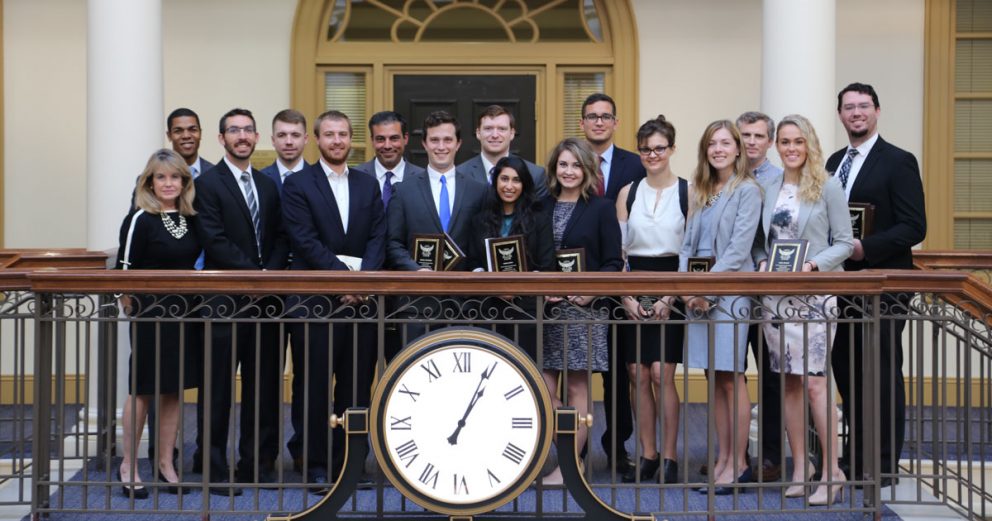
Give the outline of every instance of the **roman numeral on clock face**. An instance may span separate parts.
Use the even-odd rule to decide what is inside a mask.
[[[457,474],[453,474],[453,491],[455,495],[464,494],[468,496],[469,492],[465,476],[460,476]]]
[[[419,366],[428,373],[429,383],[433,382],[435,379],[439,379],[441,377],[441,373],[436,364],[433,360],[429,360],[425,363]]]
[[[406,463],[405,467],[409,467],[419,455],[418,449],[414,441],[410,440],[396,447],[396,452],[401,461]]]
[[[466,351],[464,352],[452,352],[455,360],[455,365],[453,372],[467,373],[471,371],[471,352]]]
[[[397,418],[390,415],[390,430],[412,430],[412,417],[408,416],[404,418]]]
[[[511,424],[513,429],[533,429],[533,418],[515,418],[517,417],[513,418]]]
[[[501,483],[501,480],[489,469],[487,469],[487,472],[491,488]]]
[[[518,386],[504,394],[505,400],[509,400],[523,392],[523,387],[518,385]]]
[[[434,465],[430,463],[427,463],[424,469],[419,478],[420,481],[425,485],[429,485],[436,490],[439,473],[439,471],[435,469]]]
[[[518,447],[511,443],[508,443],[502,454],[505,457],[510,460],[519,465],[522,461],[526,453],[524,450]]]
[[[421,393],[410,390],[404,383],[400,388],[399,393],[408,395],[415,403],[419,397]]]

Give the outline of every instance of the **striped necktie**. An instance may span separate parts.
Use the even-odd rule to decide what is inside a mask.
[[[243,185],[243,190],[245,194],[246,201],[249,209],[256,237],[256,243],[259,254],[261,257],[261,237],[260,218],[258,205],[254,191],[252,186],[250,174],[247,172],[242,172],[240,178]]]

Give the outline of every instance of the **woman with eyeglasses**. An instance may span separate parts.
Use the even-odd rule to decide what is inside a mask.
[[[179,478],[173,464],[173,455],[176,444],[180,411],[179,392],[199,385],[195,364],[200,355],[194,348],[198,339],[180,320],[192,307],[191,301],[181,296],[125,295],[119,299],[128,316],[143,320],[130,323],[131,352],[128,380],[129,391],[121,416],[123,428],[123,458],[117,474],[126,496],[143,499],[148,497],[148,490],[141,485],[136,458],[137,447],[149,406],[155,402],[158,412],[158,462],[152,462],[153,476],[167,483],[177,483]],[[120,232],[117,267],[124,270],[192,270],[202,248],[195,234],[194,186],[192,177],[184,160],[173,150],[161,149],[153,154],[138,179],[135,194],[135,207],[124,220]],[[179,494],[189,491],[174,485],[164,488],[168,493]]]
[[[520,157],[508,156],[499,160],[493,169],[488,197],[481,211],[476,217],[468,254],[471,270],[482,271],[487,268],[486,239],[519,235],[524,237],[524,255],[528,271],[552,271],[555,263],[554,242],[549,215],[541,210],[541,203],[536,200],[536,188],[528,167]],[[487,319],[504,320],[515,319],[532,321],[536,311],[535,297],[513,297],[508,300],[504,298],[493,296],[485,298],[481,304],[480,318]],[[517,342],[532,358],[536,359],[537,340],[535,323],[497,324],[495,330]]]
[[[815,466],[808,460],[804,424],[804,387],[808,395],[811,417],[821,445],[821,480],[834,483],[819,486],[809,499],[811,505],[828,505],[843,497],[841,483],[847,479],[838,464],[839,455],[834,404],[827,383],[827,354],[832,347],[836,325],[837,302],[834,296],[808,295],[763,298],[765,310],[773,314],[773,319],[763,324],[764,337],[767,344],[771,371],[785,374],[783,416],[793,459],[793,483],[811,480]],[[811,123],[801,115],[791,115],[781,119],[776,131],[776,146],[784,168],[783,175],[768,179],[764,185],[764,209],[761,223],[764,241],[756,243],[753,253],[760,271],[765,269],[775,239],[803,239],[807,241],[807,257],[801,271],[843,271],[843,263],[853,251],[854,245],[847,199],[840,182],[826,173],[818,137]],[[807,487],[792,484],[785,492],[786,497],[803,497]],[[781,321],[779,317],[803,317],[802,321]]]
[[[664,324],[670,318],[680,318],[681,309],[672,314],[676,299],[673,295],[659,298],[627,296],[621,298],[627,317],[638,324],[619,328],[619,339],[630,380],[636,390],[632,402],[642,454],[634,470],[622,476],[624,483],[654,481],[660,469],[664,483],[676,483],[678,476],[676,454],[680,405],[675,383],[675,371],[683,356],[684,325]],[[638,151],[647,176],[622,188],[617,199],[616,210],[623,237],[623,247],[630,271],[676,272],[679,266],[678,254],[683,240],[688,199],[688,183],[674,174],[670,166],[670,160],[675,150],[675,127],[662,115],[643,124],[637,132]],[[656,426],[659,401],[661,401],[663,459],[656,447]]]
[[[694,189],[685,236],[680,252],[679,271],[688,271],[690,260],[709,259],[711,272],[754,272],[751,250],[759,222],[761,207],[761,190],[748,167],[739,131],[731,121],[721,120],[708,125],[699,143],[697,165],[693,178]],[[714,299],[703,296],[685,296],[688,318],[693,319],[688,326],[687,367],[706,369],[706,376],[714,380],[715,394],[710,401],[714,411],[718,445],[717,459],[709,473],[716,485],[715,493],[720,496],[733,493],[733,484],[751,482],[753,478],[746,453],[750,419],[750,405],[745,376],[747,333],[751,302],[748,297],[726,296]],[[704,486],[699,492],[708,493]]]
[[[586,271],[618,272],[623,268],[620,231],[612,201],[594,194],[599,180],[597,172],[598,158],[586,141],[575,138],[567,138],[555,146],[549,157],[547,173],[550,197],[545,199],[545,210],[551,216],[554,244],[557,250],[583,248]],[[608,317],[608,308],[593,296],[572,295],[565,297],[548,297],[550,318],[544,328],[544,377],[551,394],[558,405],[558,379],[563,373],[568,405],[575,407],[580,418],[588,413],[589,393],[588,383],[589,371],[603,372],[610,366],[607,339],[609,327],[606,323],[591,323],[587,321]],[[559,467],[543,479],[545,484],[561,484],[563,479]],[[589,430],[580,423],[576,444],[585,445]],[[559,324],[556,320],[566,320],[568,324]]]

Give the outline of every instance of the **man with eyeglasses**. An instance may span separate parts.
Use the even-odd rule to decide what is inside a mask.
[[[209,455],[209,478],[212,483],[228,482],[227,439],[235,370],[240,363],[242,379],[240,426],[236,479],[241,482],[273,483],[275,460],[279,453],[278,438],[281,410],[278,400],[281,375],[278,323],[260,316],[267,309],[281,309],[279,302],[270,297],[224,295],[210,297],[204,306],[210,318],[262,318],[262,323],[240,322],[235,326],[228,320],[213,321],[210,348],[211,385],[207,393],[200,393],[198,421],[210,421],[210,439],[204,441],[202,428],[198,431],[194,473],[201,466],[205,450]],[[220,119],[218,140],[226,152],[222,161],[195,181],[196,194],[197,230],[205,251],[204,268],[210,270],[280,270],[286,267],[289,245],[283,231],[280,197],[275,183],[267,176],[252,168],[250,159],[258,139],[255,120],[249,110],[233,108]],[[211,488],[211,493],[240,495],[240,490],[231,487]],[[202,418],[205,394],[209,396],[211,411],[210,418]]]
[[[515,120],[514,115],[500,105],[490,105],[483,110],[478,119],[478,125],[476,129],[476,138],[480,141],[481,153],[457,166],[457,170],[482,183],[491,184],[494,165],[501,159],[510,155],[510,147],[515,135]],[[548,195],[544,168],[524,159],[533,180],[537,199],[540,200]]]
[[[602,180],[599,194],[614,201],[622,187],[647,175],[638,154],[615,146],[614,133],[619,124],[616,114],[616,104],[611,97],[603,93],[596,93],[587,97],[582,104],[582,115],[580,126],[586,138],[600,159],[600,173]],[[606,417],[606,429],[601,439],[602,446],[607,455],[611,472],[614,467],[619,476],[633,472],[634,466],[624,446],[625,441],[634,433],[629,389],[630,385],[626,369],[620,361],[613,339],[616,335],[610,334],[609,338],[611,358],[610,370],[602,374],[605,388],[604,406]]]
[[[843,268],[848,271],[868,269],[913,269],[912,247],[924,240],[926,233],[925,201],[918,163],[912,154],[883,140],[876,129],[881,106],[877,94],[871,85],[853,82],[838,93],[838,114],[849,138],[849,145],[831,155],[825,168],[838,178],[851,203],[867,203],[875,206],[871,235],[854,239],[855,249]],[[877,375],[880,393],[877,402],[881,415],[874,419],[874,428],[880,437],[882,486],[893,485],[905,437],[906,401],[904,385],[902,334],[906,320],[897,318],[880,320]],[[840,322],[837,327],[831,362],[842,402],[843,416],[852,430],[845,439],[840,465],[849,479],[860,479],[866,471],[862,448],[870,441],[864,435],[866,399],[863,388],[864,352],[863,325]],[[908,307],[911,294],[882,295],[882,316],[901,316]],[[850,299],[840,299],[840,316],[846,318],[870,316],[871,311],[862,306],[852,307]]]

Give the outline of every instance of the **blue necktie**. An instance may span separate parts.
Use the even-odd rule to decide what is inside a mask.
[[[392,171],[387,171],[385,175],[385,180],[383,184],[382,193],[381,195],[384,208],[388,208],[388,205],[393,193],[393,189],[392,185],[391,180],[394,175]]]
[[[447,233],[451,215],[449,203],[449,196],[446,183],[446,179],[444,175],[440,175],[440,179],[441,187],[439,199],[439,215],[443,231]]]
[[[846,189],[854,157],[858,154],[858,150],[855,148],[851,148],[848,152],[847,156],[839,171],[839,180],[842,185],[842,188]]]

